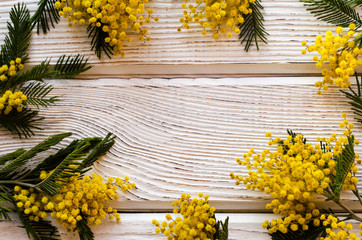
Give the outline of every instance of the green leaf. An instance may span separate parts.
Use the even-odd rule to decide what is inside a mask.
[[[52,91],[53,87],[51,85],[42,83],[43,82],[33,82],[28,85],[22,88],[21,90],[27,97],[27,104],[33,105],[39,109],[40,105],[42,107],[47,107],[52,104],[59,100],[57,96],[54,96],[50,98],[46,98],[48,94]]]
[[[38,178],[42,170],[43,171],[47,171],[47,172],[51,171],[57,167],[67,156],[73,152],[75,148],[77,148],[79,141],[80,140],[74,140],[66,147],[59,150],[56,154],[48,156],[48,157],[43,160],[43,161],[30,171],[20,177],[23,179],[24,177],[32,179],[34,178]]]
[[[113,51],[112,47],[110,47],[108,43],[105,42],[105,38],[108,37],[108,34],[102,30],[102,26],[100,27],[96,27],[95,25],[91,24],[87,27],[88,38],[92,38],[91,43],[91,50],[94,50],[96,54],[99,59],[101,58],[103,51],[110,59],[112,54],[113,56]]]
[[[94,235],[93,233],[87,224],[87,222],[82,215],[82,220],[77,222],[77,226],[76,231],[77,229],[80,239],[81,240],[94,240]]]
[[[17,207],[15,202],[13,202],[13,204],[20,219],[23,224],[29,238],[30,239],[39,240],[61,240],[60,235],[57,228],[54,226],[48,221],[43,220],[39,220],[39,222],[32,221]]]
[[[354,137],[353,135],[351,136],[347,136],[348,142],[349,143],[344,144],[342,151],[336,158],[336,174],[335,179],[331,179],[332,181],[331,187],[333,191],[333,199],[331,200],[338,201],[339,199],[341,190],[348,173],[350,172],[355,159],[354,146]]]
[[[7,203],[11,203],[11,198],[9,198],[6,194],[6,193],[1,192],[0,195],[0,220],[4,219],[6,220],[10,220],[11,222],[11,218],[8,214],[8,212],[12,212],[12,210],[4,206],[2,206],[2,204]]]
[[[27,150],[25,150],[21,148],[13,152],[0,156],[0,165],[2,165],[9,161],[14,159],[18,157],[26,151]]]
[[[8,115],[2,114],[0,114],[0,126],[1,126],[9,131],[17,134],[20,138],[24,137],[26,138],[31,136],[34,135],[33,131],[31,130],[36,129],[42,129],[38,127],[33,125],[33,123],[34,123],[43,119],[43,118],[34,118],[37,114],[39,112],[29,109],[25,108],[20,112],[15,111],[17,110],[12,110]]]
[[[215,227],[216,229],[216,233],[215,231],[214,238],[212,239],[224,240],[228,240],[228,229],[229,217],[227,217],[224,222],[220,221],[217,221],[217,223]]]
[[[70,167],[73,165],[79,165],[79,161],[87,154],[91,146],[90,141],[82,141],[82,144],[80,144],[75,148],[73,152],[66,156],[66,158],[56,167],[52,173],[48,175],[45,179],[36,185],[37,188],[41,189],[51,195],[55,194],[64,186],[60,182],[68,182],[70,177],[74,176],[74,174],[78,172],[77,168]]]
[[[353,7],[353,8],[362,6],[362,0],[346,0],[351,7]]]
[[[93,66],[86,66],[88,59],[83,55],[79,55],[79,54],[75,56],[68,56],[64,55],[59,58],[53,70],[57,72],[58,73],[52,77],[56,78],[72,78],[77,75],[90,69]]]
[[[114,142],[115,136],[112,135],[112,133],[108,133],[104,139],[100,142],[96,143],[92,151],[82,162],[79,167],[79,168],[83,173],[88,171],[95,161],[100,157],[106,154],[111,147],[113,146]],[[100,140],[98,139],[100,138],[96,139],[94,140]]]
[[[20,73],[14,76],[9,78],[7,81],[3,82],[0,83],[0,91],[4,92],[5,91],[9,89],[14,88],[19,85],[31,80],[42,81],[47,78],[50,78],[56,74],[56,72],[52,71],[50,71],[50,61],[48,60],[44,60],[46,61],[41,62],[41,64],[34,66],[32,69],[25,72]]]
[[[39,153],[48,150],[50,147],[55,145],[65,138],[71,135],[71,133],[63,133],[61,134],[57,134],[52,136],[38,144],[29,150],[25,152],[13,160],[0,167],[0,179],[7,179],[7,175],[22,166],[31,158],[35,156]]]
[[[31,21],[33,23],[33,27],[37,26],[36,27],[37,31],[37,34],[39,34],[41,29],[45,35],[50,29],[50,25],[54,28],[56,24],[60,21],[60,17],[59,13],[56,9],[55,6],[55,2],[58,0],[39,0],[38,5],[38,7],[34,15],[32,16]]]
[[[352,109],[357,117],[354,118],[360,123],[362,123],[362,108],[361,89],[361,84],[359,81],[357,73],[355,73],[357,87],[356,91],[351,88],[353,87],[349,87],[350,92],[349,92],[342,90],[341,89],[342,94],[343,92],[347,98],[351,100],[349,103],[352,107]]]
[[[348,27],[349,24],[354,23],[358,29],[362,23],[358,12],[352,7],[348,1],[344,0],[300,0],[306,6],[308,11],[309,11],[319,20],[339,26]]]
[[[276,233],[270,234],[273,240],[289,240],[293,239],[304,240],[316,240],[320,238],[318,237],[325,236],[326,234],[326,228],[330,226],[323,226],[322,223],[319,227],[314,226],[313,221],[311,221],[308,225],[308,230],[302,230],[300,225],[297,231],[293,231],[289,228],[287,233],[283,233],[279,231],[275,232]]]
[[[5,36],[4,43],[1,47],[0,61],[0,65],[7,64],[12,60],[14,60],[17,58],[21,58],[23,63],[27,60],[28,56],[27,51],[30,43],[31,33],[30,13],[25,4],[19,4],[13,7],[10,12],[10,18],[11,22],[8,22],[7,26],[8,28],[8,35]]]
[[[267,43],[267,39],[266,37],[268,34],[265,29],[264,26],[264,18],[261,12],[263,10],[263,6],[261,4],[261,0],[256,0],[255,2],[250,4],[250,8],[252,9],[252,13],[245,15],[243,15],[244,19],[244,23],[238,24],[239,30],[240,28],[239,38],[241,42],[242,45],[245,41],[246,43],[245,48],[244,46],[245,52],[249,50],[253,41],[258,51],[259,49],[258,41],[263,41],[261,42]]]

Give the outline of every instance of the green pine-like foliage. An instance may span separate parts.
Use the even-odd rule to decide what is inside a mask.
[[[39,0],[38,5],[38,7],[35,13],[32,17],[31,19],[33,24],[33,27],[36,27],[37,33],[38,35],[41,31],[45,34],[50,30],[50,26],[54,28],[57,23],[59,22],[60,18],[60,16],[58,12],[55,8],[55,2],[58,0]]]
[[[311,221],[308,225],[308,230],[302,230],[301,227],[296,231],[293,231],[289,228],[287,233],[283,233],[279,231],[275,232],[276,233],[271,234],[271,239],[274,240],[289,240],[293,239],[304,240],[316,240],[320,238],[321,237],[325,237],[326,235],[326,228],[330,226],[323,226],[322,223],[319,227],[314,226],[313,221]]]
[[[255,2],[250,4],[250,8],[252,9],[252,13],[243,16],[244,18],[244,22],[238,25],[239,29],[240,29],[239,38],[241,40],[241,44],[245,43],[245,48],[244,46],[245,51],[248,51],[254,42],[256,49],[259,50],[259,41],[262,41],[263,43],[267,43],[267,37],[268,33],[266,31],[264,27],[264,18],[262,13],[263,7],[261,4],[261,0],[255,0]]]
[[[20,137],[31,137],[34,133],[34,129],[42,129],[37,123],[44,118],[38,116],[38,111],[41,107],[45,108],[55,103],[60,99],[56,96],[48,97],[53,88],[51,85],[44,83],[44,79],[57,78],[72,78],[81,73],[91,68],[91,66],[87,66],[88,59],[80,55],[68,56],[64,55],[59,57],[54,65],[51,64],[51,59],[47,59],[27,71],[20,71],[14,76],[8,76],[7,80],[0,83],[0,97],[8,90],[17,91],[21,91],[28,97],[22,112],[18,112],[15,108],[7,115],[0,113],[0,126],[16,134]],[[28,50],[32,31],[35,26],[44,25],[44,20],[50,18],[43,12],[52,11],[50,5],[53,5],[54,0],[41,0],[39,3],[40,8],[32,18],[25,4],[19,4],[13,7],[10,12],[10,21],[7,25],[8,29],[8,33],[5,37],[4,43],[0,49],[0,65],[8,65],[10,61],[20,58],[24,64],[28,59]],[[34,111],[32,107],[38,108]]]
[[[347,0],[299,0],[303,2],[307,9],[309,11],[319,20],[336,25],[337,26],[348,27],[351,22],[355,24],[358,29],[362,24],[359,13],[355,8],[356,6],[361,4],[361,1]]]
[[[0,218],[11,220],[8,214],[11,210],[4,205],[9,203],[13,204],[15,210],[19,216],[28,234],[29,238],[41,240],[58,240],[60,237],[56,227],[49,222],[43,220],[36,222],[29,219],[17,206],[13,196],[13,189],[16,185],[20,186],[31,187],[36,191],[44,194],[50,196],[57,194],[62,187],[60,183],[66,183],[75,173],[81,173],[80,177],[90,169],[88,164],[93,164],[98,158],[102,156],[111,148],[114,143],[114,136],[110,133],[104,138],[97,137],[75,140],[66,146],[58,150],[55,154],[44,157],[46,152],[71,135],[71,133],[64,133],[54,135],[41,142],[29,150],[19,149],[11,153],[0,156]],[[84,219],[78,223],[77,228],[79,232],[80,239],[94,240],[94,235],[87,225],[87,221]],[[53,171],[48,177],[43,180],[40,177],[40,171]],[[35,165],[33,169],[27,171],[26,166],[30,160]],[[69,167],[70,163],[73,167]]]

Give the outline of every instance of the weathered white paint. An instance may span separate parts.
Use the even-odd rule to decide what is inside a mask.
[[[154,233],[155,226],[152,224],[152,220],[165,221],[165,214],[161,213],[125,213],[121,215],[121,223],[116,223],[115,221],[103,220],[102,224],[92,228],[95,234],[95,240],[106,240],[110,239],[115,240],[141,240],[148,239],[155,240],[166,239],[166,237],[162,235]],[[254,240],[266,240],[270,238],[265,229],[261,228],[264,221],[274,219],[275,216],[271,214],[250,214],[246,213],[240,214],[231,213],[231,214],[220,213],[215,215],[218,220],[224,220],[229,215],[229,240],[253,239]],[[13,222],[0,221],[0,229],[2,233],[0,237],[1,240],[20,239],[25,239],[27,238],[25,230],[20,228],[21,222],[15,218]],[[62,239],[71,240],[79,240],[78,233],[68,232],[60,228],[59,231]],[[352,222],[354,227],[352,231],[358,234],[359,230],[359,227],[357,223]]]
[[[265,28],[269,34],[267,45],[260,43],[260,52],[254,48],[246,54],[236,35],[229,39],[225,37],[215,41],[210,35],[202,36],[201,32],[202,28],[195,24],[188,30],[183,30],[179,33],[175,30],[180,26],[179,19],[182,15],[181,0],[152,0],[148,5],[154,9],[154,15],[160,18],[159,22],[149,24],[149,35],[153,40],[149,42],[138,42],[137,37],[130,43],[125,45],[126,57],[115,57],[111,60],[103,58],[100,62],[90,49],[90,41],[87,37],[86,26],[76,26],[69,28],[65,19],[47,34],[38,36],[34,34],[30,52],[30,64],[41,63],[46,57],[56,59],[59,55],[81,53],[90,56],[90,62],[97,66],[87,74],[109,74],[117,76],[121,74],[134,75],[155,75],[159,76],[173,74],[196,75],[204,74],[208,75],[243,74],[317,73],[314,64],[305,65],[300,63],[311,63],[313,54],[301,55],[301,41],[306,40],[310,42],[314,40],[316,35],[335,27],[316,20],[305,8],[302,3],[297,0],[263,0],[265,23]],[[0,4],[0,42],[6,32],[6,23],[9,19],[8,13],[13,4],[22,0],[2,0]],[[35,12],[37,0],[24,0],[28,5],[29,9]]]
[[[286,136],[286,128],[303,134],[313,142],[317,136],[326,136],[339,131],[340,114],[345,111],[353,117],[346,98],[335,88],[319,97],[313,84],[320,77],[305,77],[319,72],[311,61],[312,55],[300,55],[302,40],[312,41],[316,34],[335,28],[315,20],[298,0],[264,0],[266,29],[269,33],[268,45],[261,44],[261,51],[244,52],[236,36],[231,39],[223,38],[217,41],[201,35],[199,26],[177,33],[178,18],[182,16],[181,0],[153,0],[150,5],[161,22],[149,24],[150,36],[154,39],[147,43],[133,42],[125,47],[126,57],[98,60],[90,49],[84,26],[68,28],[65,19],[47,35],[33,36],[30,51],[30,67],[51,56],[53,60],[63,54],[83,53],[89,56],[94,68],[82,75],[83,80],[50,80],[55,88],[52,94],[60,96],[62,101],[39,113],[47,119],[38,124],[45,130],[36,132],[36,136],[29,139],[18,139],[16,135],[0,130],[1,155],[21,147],[29,148],[52,134],[69,131],[75,134],[64,142],[80,137],[103,136],[111,130],[117,137],[116,144],[106,156],[95,164],[94,171],[103,176],[128,176],[138,187],[111,204],[122,212],[122,224],[107,221],[94,229],[96,239],[164,239],[153,233],[152,218],[163,219],[165,214],[147,212],[163,212],[171,210],[171,202],[179,197],[182,192],[194,194],[201,192],[210,194],[211,204],[221,212],[230,212],[216,215],[221,219],[231,215],[230,239],[270,239],[261,226],[263,220],[274,218],[272,214],[264,213],[267,195],[252,191],[246,191],[243,186],[237,186],[228,178],[231,171],[246,174],[246,170],[236,164],[235,159],[253,147],[257,152],[267,147],[267,139],[263,136],[268,130],[279,136]],[[14,216],[14,223],[0,222],[1,239],[26,239],[26,233],[19,228],[19,220]],[[4,39],[10,6],[22,0],[0,0],[0,43]],[[361,209],[349,194],[342,196],[353,209]],[[24,0],[32,13],[36,8],[36,0]],[[361,125],[356,124],[355,134],[358,139],[362,139]],[[63,232],[62,239],[78,239]],[[336,207],[325,203],[322,198],[319,204],[324,207]],[[357,147],[357,152],[361,152],[361,147]]]
[[[351,113],[348,103],[343,95],[335,88],[320,96],[316,95],[315,88],[312,84],[318,78],[258,78],[230,79],[109,79],[87,80],[52,80],[55,88],[52,94],[61,96],[62,100],[58,104],[40,112],[46,119],[41,124],[43,131],[36,131],[37,135],[30,139],[22,140],[1,129],[0,143],[4,143],[2,152],[13,150],[21,145],[30,146],[53,133],[69,131],[75,133],[72,138],[88,136],[104,136],[109,130],[117,136],[116,143],[108,155],[96,163],[94,170],[104,176],[121,176],[128,175],[137,185],[137,189],[126,195],[113,204],[123,211],[146,211],[171,209],[170,203],[183,192],[196,194],[200,191],[209,194],[219,210],[236,211],[264,211],[265,195],[254,191],[246,191],[243,186],[236,186],[229,178],[229,172],[247,173],[246,169],[237,165],[235,159],[253,147],[257,152],[268,147],[265,132],[270,131],[279,136],[286,136],[286,128],[303,134],[313,142],[317,136],[327,136],[334,132],[340,132],[338,124],[341,120],[340,114],[344,112]],[[358,124],[355,130],[357,139],[362,139],[360,128]]]

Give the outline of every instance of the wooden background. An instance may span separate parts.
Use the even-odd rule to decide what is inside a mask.
[[[317,136],[327,136],[334,132],[340,132],[339,125],[341,112],[352,113],[345,97],[335,88],[318,97],[313,83],[321,79],[311,60],[313,55],[300,55],[302,40],[312,41],[316,35],[334,27],[315,20],[298,0],[265,0],[261,3],[265,8],[265,26],[269,34],[268,45],[262,44],[260,52],[253,49],[246,54],[236,37],[214,41],[211,36],[203,37],[197,25],[178,34],[176,30],[180,25],[178,20],[182,13],[180,0],[154,0],[148,5],[154,8],[154,15],[160,17],[159,23],[148,25],[152,41],[146,43],[134,41],[125,47],[126,57],[98,60],[90,49],[90,43],[84,26],[68,28],[64,19],[47,35],[33,35],[30,52],[30,67],[47,58],[56,59],[59,55],[81,53],[89,56],[93,69],[74,80],[48,80],[55,86],[52,95],[60,96],[62,101],[40,112],[46,119],[39,124],[45,129],[29,139],[18,139],[16,135],[0,129],[1,155],[21,147],[29,148],[52,134],[71,131],[74,135],[64,142],[80,137],[103,136],[110,131],[117,136],[116,144],[106,156],[95,164],[94,171],[103,176],[128,176],[138,187],[111,204],[121,211],[122,220],[120,224],[108,221],[94,228],[96,239],[166,239],[155,234],[152,219],[164,220],[164,212],[171,212],[171,203],[184,192],[195,196],[199,192],[207,193],[218,212],[217,219],[223,219],[230,215],[230,239],[270,239],[261,225],[263,221],[275,217],[264,208],[268,199],[266,195],[255,191],[246,191],[243,186],[236,186],[229,176],[230,172],[246,174],[246,169],[237,165],[234,158],[240,157],[251,148],[261,151],[268,146],[265,132],[270,131],[277,136],[286,136],[287,128],[302,134],[314,142]],[[0,222],[0,239],[26,239],[26,234],[16,217],[14,222]],[[5,38],[9,10],[18,0],[0,0],[0,43]],[[343,195],[350,206],[356,210],[358,206],[349,195]],[[25,0],[30,10],[35,12],[37,0]],[[356,124],[355,134],[358,139],[362,140],[362,128]],[[77,239],[77,236],[62,231],[62,239]],[[333,206],[321,201],[323,207]]]

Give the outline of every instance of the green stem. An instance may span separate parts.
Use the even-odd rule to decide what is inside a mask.
[[[36,188],[37,187],[33,184],[25,183],[20,181],[14,180],[0,180],[0,184],[7,185],[7,184],[16,185],[32,188]]]
[[[338,200],[339,201],[335,201],[335,203],[339,205],[339,206],[350,214],[351,218],[360,222],[362,222],[362,218],[358,217],[354,212],[353,214],[353,211],[346,206]]]
[[[361,205],[362,205],[362,199],[360,195],[357,187],[355,183],[355,190],[352,191],[358,199]]]

